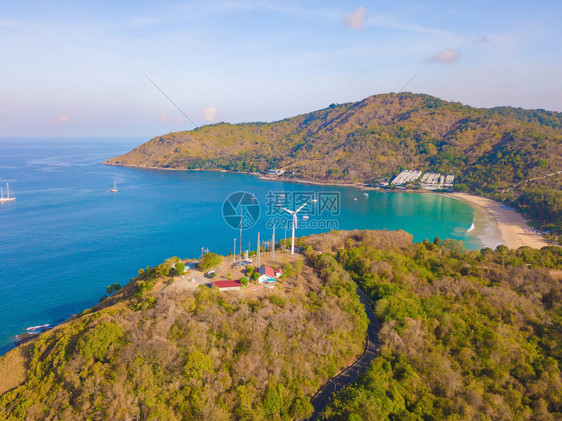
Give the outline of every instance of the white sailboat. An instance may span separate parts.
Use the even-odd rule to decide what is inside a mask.
[[[111,192],[118,192],[117,185],[116,187],[116,182],[114,182],[114,186],[112,190],[111,188]]]
[[[10,201],[14,201],[16,198],[14,194],[11,190],[8,183],[6,183],[6,196],[4,196],[4,190],[2,186],[0,186],[0,203],[2,203]]]

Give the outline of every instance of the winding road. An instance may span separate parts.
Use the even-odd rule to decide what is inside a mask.
[[[334,393],[340,390],[344,387],[352,383],[361,375],[369,369],[371,361],[376,357],[379,345],[378,336],[380,329],[380,324],[375,315],[370,303],[370,300],[358,286],[357,293],[365,308],[369,320],[369,324],[367,332],[367,340],[364,352],[360,358],[353,364],[336,376],[330,379],[317,393],[310,401],[314,408],[314,412],[309,420],[314,421],[318,420],[323,411],[331,401]]]

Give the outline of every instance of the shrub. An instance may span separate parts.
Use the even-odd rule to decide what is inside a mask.
[[[181,262],[179,262],[175,264],[175,269],[176,273],[180,275],[184,273],[185,271],[185,263]]]
[[[119,283],[114,283],[109,286],[106,287],[106,291],[107,295],[110,295],[122,288],[121,287]]]
[[[123,338],[123,328],[117,324],[107,322],[109,323],[99,323],[80,338],[77,342],[76,349],[86,359],[94,358],[95,360],[102,361],[106,360],[106,358],[112,344],[121,342]]]
[[[276,295],[272,295],[268,297],[271,303],[278,306],[279,307],[284,308],[285,304],[286,301],[282,298]]]
[[[221,263],[222,259],[221,258],[218,254],[214,253],[210,252],[212,253],[207,253],[203,256],[198,264],[198,267],[202,270],[206,270],[217,266]]]
[[[292,277],[295,275],[295,271],[292,264],[290,263],[286,263],[282,265],[283,273],[288,277]]]

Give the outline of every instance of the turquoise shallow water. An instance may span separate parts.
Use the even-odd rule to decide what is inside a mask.
[[[243,231],[243,247],[255,248],[258,230],[262,239],[270,237],[272,223],[277,226],[276,239],[291,234],[288,219],[275,204],[285,200],[291,209],[307,198],[310,205],[300,215],[309,217],[297,231],[297,236],[337,229],[403,229],[413,234],[415,242],[436,237],[464,240],[468,248],[479,248],[481,244],[467,233],[473,221],[474,210],[466,204],[440,195],[428,194],[370,192],[368,198],[355,189],[266,181],[248,175],[208,172],[155,171],[103,166],[98,162],[127,151],[141,143],[142,139],[123,139],[111,140],[1,139],[0,144],[0,183],[9,182],[18,200],[0,207],[0,354],[12,347],[14,336],[30,326],[60,322],[72,314],[94,305],[105,292],[105,286],[115,282],[126,284],[139,268],[158,264],[170,256],[197,257],[203,247],[225,255],[233,249],[233,239],[239,237],[239,231],[229,226],[222,217],[224,200],[234,192],[245,191],[254,196],[261,213],[254,227]],[[116,181],[119,193],[108,192]]]

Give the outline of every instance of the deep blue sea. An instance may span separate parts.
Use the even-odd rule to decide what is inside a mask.
[[[301,212],[297,236],[333,229],[403,229],[413,234],[415,242],[439,237],[463,240],[468,248],[480,248],[479,240],[468,233],[474,218],[474,210],[460,201],[434,194],[394,193],[369,192],[368,197],[353,188],[331,187],[259,180],[256,176],[213,172],[197,172],[142,170],[99,165],[101,161],[126,152],[145,140],[136,139],[0,139],[0,184],[9,183],[18,200],[0,206],[0,355],[11,348],[15,336],[30,326],[59,323],[70,316],[96,304],[108,285],[118,282],[124,285],[143,267],[157,265],[168,257],[197,258],[203,248],[222,254],[232,252],[235,238],[239,249],[239,230],[230,227],[223,217],[224,202],[233,192],[244,191],[258,203],[260,214],[244,215],[244,224],[256,224],[242,233],[243,249],[255,248],[258,230],[262,239],[271,238],[272,224],[276,225],[276,240],[291,234],[287,216],[277,204],[293,209],[305,201],[309,204]],[[110,193],[115,181],[119,192]]]

